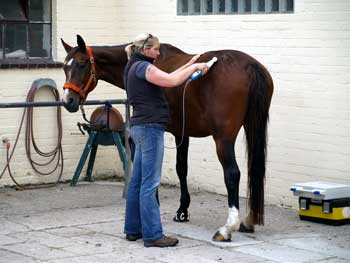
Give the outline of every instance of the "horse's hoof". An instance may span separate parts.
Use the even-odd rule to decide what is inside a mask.
[[[187,222],[189,221],[189,217],[188,213],[182,212],[177,212],[176,216],[174,216],[173,220],[176,222]]]
[[[213,241],[218,242],[230,242],[231,240],[231,234],[229,234],[228,238],[226,238],[219,232],[221,231],[217,231],[214,235],[212,239]]]
[[[246,225],[243,223],[241,223],[238,231],[240,232],[247,233],[254,233],[254,225]]]

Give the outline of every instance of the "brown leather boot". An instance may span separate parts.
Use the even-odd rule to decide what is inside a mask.
[[[145,241],[144,244],[145,247],[169,247],[176,246],[178,243],[179,242],[177,238],[169,237],[168,237],[164,235],[161,239],[156,240],[152,241]]]

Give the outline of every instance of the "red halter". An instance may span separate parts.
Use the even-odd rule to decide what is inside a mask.
[[[92,90],[96,87],[97,83],[95,69],[94,57],[93,56],[92,50],[90,47],[86,47],[86,50],[90,60],[91,66],[91,73],[87,82],[84,87],[85,88],[81,88],[74,84],[70,82],[65,82],[63,86],[63,89],[70,89],[78,93],[83,100],[85,100],[90,86],[92,81],[94,81],[93,88],[90,90]]]

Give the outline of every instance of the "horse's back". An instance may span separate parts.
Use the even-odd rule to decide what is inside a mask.
[[[237,134],[244,120],[249,99],[251,78],[251,70],[259,69],[266,76],[266,83],[272,83],[271,77],[264,66],[254,58],[243,52],[235,50],[218,50],[203,53],[196,62],[206,62],[210,60],[214,57],[218,59],[205,75],[194,81],[189,84],[186,90],[186,135],[198,137],[224,133],[228,136],[232,136],[232,134]],[[163,57],[157,61],[159,67],[165,71],[170,72],[178,68],[188,62],[193,55],[187,54],[169,44],[160,48],[163,53]],[[182,88],[166,89],[165,91],[171,110],[171,118],[173,122],[172,126],[176,126],[174,130],[178,133],[182,122],[182,99],[184,84]]]

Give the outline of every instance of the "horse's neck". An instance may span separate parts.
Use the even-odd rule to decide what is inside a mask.
[[[124,89],[123,78],[124,68],[127,62],[127,58],[126,53],[124,50],[126,45],[119,45],[121,46],[101,47],[94,47],[94,53],[96,66],[98,67],[97,78],[112,84],[123,89]]]
[[[119,45],[121,46],[101,47],[93,47],[95,59],[96,64],[99,70],[97,76],[98,78],[121,88],[124,89],[123,77],[125,65],[127,64],[127,56],[125,50],[126,45]],[[171,45],[167,44],[161,44],[160,56],[158,60],[161,62],[159,65],[162,69],[166,70],[169,65],[172,66],[166,71],[171,71],[177,68],[177,59],[168,61],[170,57],[186,56],[188,55],[179,49]]]
[[[165,44],[161,44],[160,49],[160,55],[157,59],[165,60],[170,57],[175,56],[185,56],[189,55],[178,48],[169,44],[163,43]]]
[[[156,60],[156,66],[163,70],[167,72],[171,72],[175,70],[186,63],[191,55],[190,55],[175,47],[169,44],[161,44],[160,51],[160,55]]]

